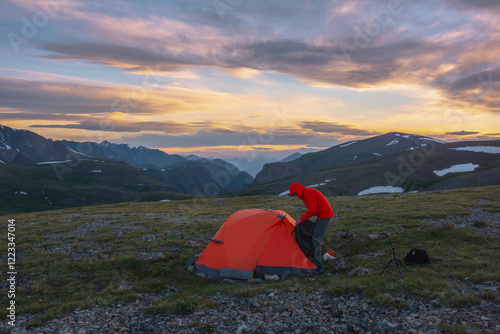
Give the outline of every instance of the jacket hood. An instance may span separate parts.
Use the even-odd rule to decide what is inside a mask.
[[[290,189],[290,196],[291,196],[295,193],[297,193],[298,197],[301,198],[303,194],[305,187],[302,185],[296,182],[295,182],[291,184]]]

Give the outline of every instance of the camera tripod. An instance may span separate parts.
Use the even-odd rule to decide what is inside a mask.
[[[393,256],[392,257],[383,270],[380,275],[381,277],[383,273],[384,275],[385,270],[389,267],[390,263],[394,260],[394,262],[395,262],[400,275],[402,280],[403,280],[403,276],[400,267],[400,263],[409,273],[409,270],[396,255],[396,246],[394,243],[391,248]]]

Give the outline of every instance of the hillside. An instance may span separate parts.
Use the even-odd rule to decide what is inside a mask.
[[[297,159],[291,161],[266,164],[263,169],[256,177],[255,184],[259,184],[276,180],[280,178],[301,174],[315,170],[345,165],[349,165],[353,162],[359,162],[389,155],[397,154],[420,147],[439,146],[445,144],[430,138],[416,135],[412,135],[394,132],[358,141],[353,141],[337,145],[322,151],[305,154]]]
[[[131,201],[184,199],[196,196],[211,196],[226,192],[240,190],[253,181],[253,177],[229,163],[219,159],[203,159],[194,156],[189,159],[176,155],[170,155],[159,150],[142,147],[133,147],[123,144],[116,144],[105,141],[101,143],[60,141],[55,142],[29,131],[12,129],[0,125],[0,209],[0,213],[47,210],[60,208]]]
[[[0,166],[0,214],[58,209],[63,208],[130,201],[135,201],[173,199],[183,199],[190,198],[190,195],[180,194],[177,188],[163,184],[151,178],[122,162],[85,160],[43,165],[32,167],[24,167],[4,164]]]
[[[78,142],[62,140],[61,143],[75,151],[94,156],[99,156],[105,159],[110,160],[122,161],[133,167],[144,168],[164,168],[180,161],[184,161],[187,160],[179,155],[170,155],[157,149],[150,149],[142,146],[136,147],[130,147],[129,145],[112,143],[105,141],[99,144],[94,142]]]
[[[49,140],[33,132],[25,130],[18,130],[0,125],[0,164],[10,164],[18,166],[33,166],[40,162],[52,161],[57,160],[62,161],[77,158],[81,156],[60,143]]]
[[[231,164],[220,159],[199,159],[192,161],[180,161],[171,165],[169,168],[161,169],[148,169],[142,171],[147,175],[162,182],[176,187],[180,192],[205,196],[212,196],[231,191],[237,191],[243,188],[255,180],[247,172],[243,172]]]
[[[279,194],[286,191],[291,183],[297,181],[309,186],[310,185],[331,196],[354,195],[374,187],[390,187],[396,191],[440,190],[500,184],[500,141],[486,141],[443,143],[423,137],[392,133],[367,139],[363,141],[345,143],[320,152],[307,154],[291,162],[266,165],[251,187],[238,193],[238,195]],[[272,179],[272,181],[262,182],[266,179]],[[459,148],[469,148],[469,150],[463,150]],[[484,152],[486,146],[488,152]]]
[[[202,250],[228,216],[237,210],[249,208],[281,209],[296,218],[304,209],[303,204],[295,198],[272,196],[203,199],[169,202],[127,203],[8,216],[16,221],[16,309],[18,330],[28,329],[30,333],[71,331],[140,332],[234,332],[238,330],[252,332],[281,332],[287,328],[324,332],[355,332],[496,333],[500,327],[500,267],[500,186],[409,194],[329,198],[337,217],[329,225],[323,244],[324,250],[334,250],[337,260],[325,264],[326,274],[309,278],[298,278],[282,281],[255,281],[218,282],[199,277],[183,269],[186,260]],[[381,272],[391,258],[391,246],[397,244],[396,253],[402,260],[410,248],[425,248],[434,260],[430,264],[409,266],[410,273],[404,272],[402,281],[393,263],[381,277]],[[349,229],[356,237],[346,239],[337,237],[340,229]],[[354,270],[340,271],[335,269],[341,259]],[[1,314],[0,332],[6,330],[5,312]],[[0,292],[7,297],[8,284],[3,283]],[[7,254],[7,243],[1,243],[2,254]],[[7,278],[3,272],[0,277],[4,283]]]

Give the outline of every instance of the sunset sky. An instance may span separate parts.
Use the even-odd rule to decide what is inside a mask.
[[[205,0],[140,1],[136,0],[86,1],[66,0],[0,0],[0,124],[36,132],[48,138],[100,142],[104,140],[161,149],[168,153],[198,154],[204,156],[249,156],[257,154],[284,156],[299,151],[303,153],[328,147],[353,139],[362,139],[392,131],[424,135],[448,141],[500,138],[500,0],[349,0]]]

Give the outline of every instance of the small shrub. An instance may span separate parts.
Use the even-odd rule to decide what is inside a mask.
[[[488,224],[482,221],[474,221],[473,223],[473,227],[480,228],[488,227]]]
[[[210,332],[215,330],[217,326],[218,325],[209,324],[199,325],[198,330],[201,332]]]
[[[172,313],[178,315],[186,315],[192,313],[196,310],[196,304],[195,306],[193,302],[188,301],[186,302],[178,302],[174,304],[169,308]]]

